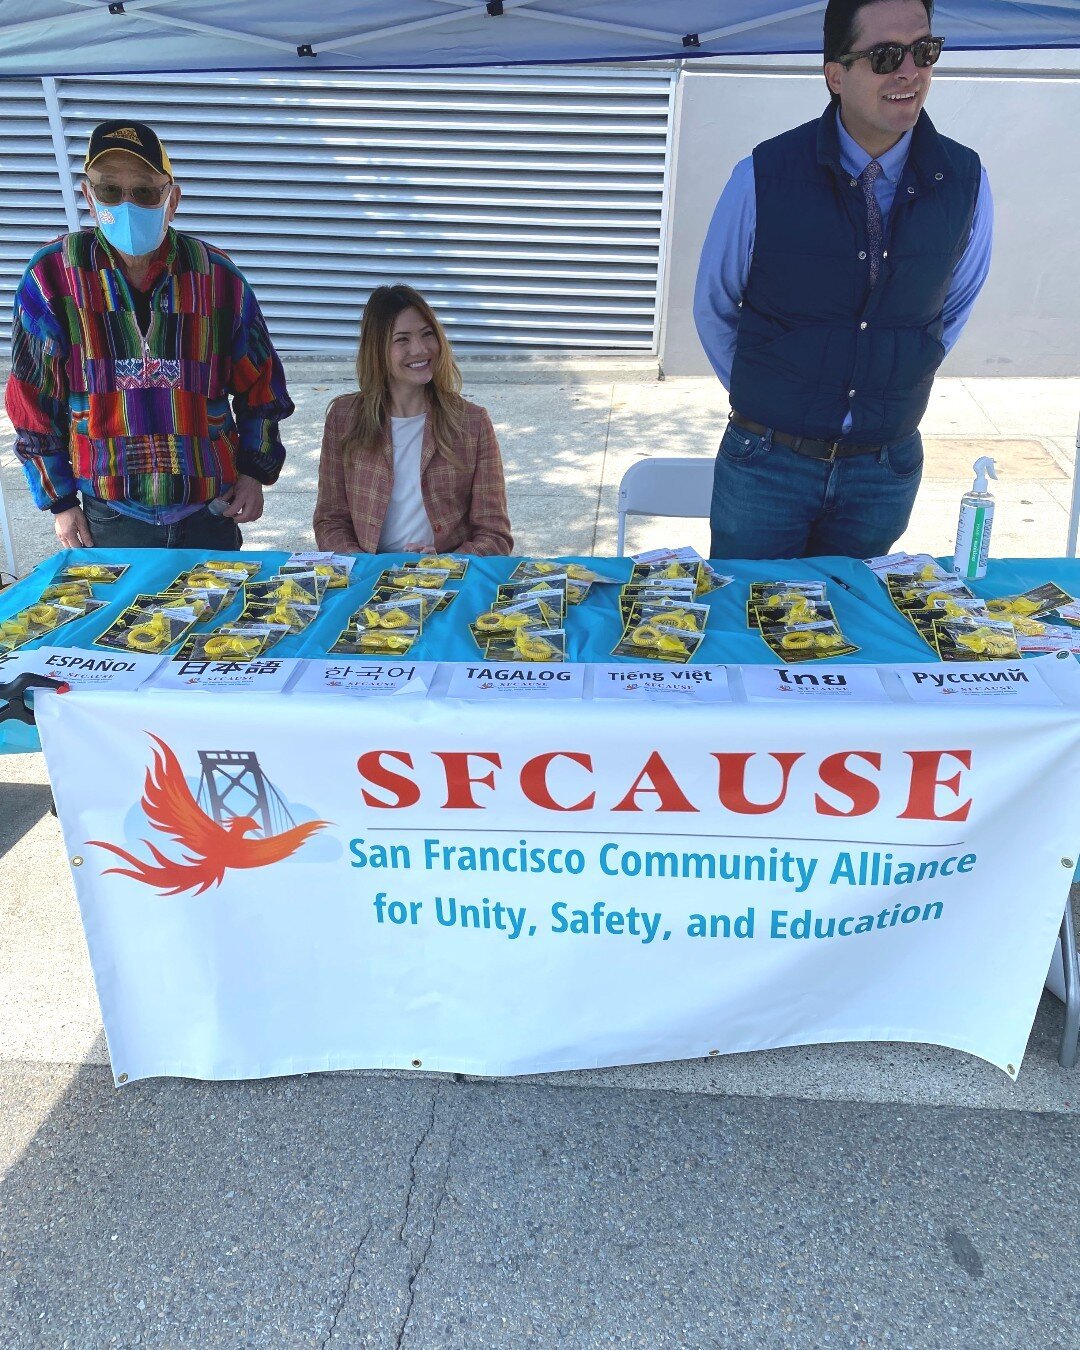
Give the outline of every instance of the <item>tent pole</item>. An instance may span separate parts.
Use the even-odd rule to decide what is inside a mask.
[[[41,81],[50,129],[51,139],[64,205],[68,232],[76,232],[80,227],[79,212],[71,169],[55,77],[45,75]]]
[[[0,481],[0,543],[3,547],[3,556],[6,560],[5,569],[14,579],[18,577],[14,547],[10,524],[5,505],[2,481]]]
[[[1076,452],[1073,468],[1073,480],[1066,549],[1066,557],[1073,557],[1077,556],[1078,528],[1080,521],[1080,418],[1078,424],[1076,440]]]

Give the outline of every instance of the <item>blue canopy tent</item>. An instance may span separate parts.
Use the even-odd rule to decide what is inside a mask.
[[[132,75],[177,72],[388,69],[654,60],[819,53],[826,0],[798,3],[785,0],[630,0],[393,0],[322,0],[315,6],[286,0],[4,0],[0,10],[0,79],[68,75]],[[948,51],[1080,48],[1079,0],[941,0],[936,7],[935,29],[947,36]],[[1080,494],[1075,473],[1067,551],[1076,552]],[[1,495],[0,538],[14,567]]]
[[[0,76],[262,70],[359,69],[672,59],[686,57],[814,53],[820,51],[824,0],[795,4],[788,0],[553,0],[325,0],[307,6],[288,0],[5,0],[0,13]],[[936,27],[948,37],[949,50],[1080,47],[1080,5],[1074,0],[944,0],[936,6]]]

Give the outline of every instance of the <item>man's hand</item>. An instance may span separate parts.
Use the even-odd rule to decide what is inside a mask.
[[[403,551],[407,553],[416,553],[420,554],[433,555],[435,551],[434,547],[430,545],[414,542],[405,544]]]
[[[238,524],[252,523],[260,518],[264,509],[263,487],[255,478],[240,474],[229,498],[229,504],[222,514],[226,517],[234,519]]]
[[[76,506],[53,515],[55,532],[61,545],[66,548],[89,548],[94,547],[92,535],[86,518],[81,508]]]

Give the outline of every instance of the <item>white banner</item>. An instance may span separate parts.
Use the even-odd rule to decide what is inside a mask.
[[[471,704],[459,699],[216,699],[164,692],[42,697],[38,717],[82,912],[117,1081],[166,1074],[219,1078],[381,1065],[501,1075],[673,1059],[815,1042],[893,1040],[937,1043],[973,1053],[1016,1075],[1047,971],[1080,842],[1076,784],[1080,767],[1080,673],[1072,661],[1054,672],[1063,703],[1047,707],[971,702],[958,717],[951,705],[794,704],[624,705],[616,700]]]

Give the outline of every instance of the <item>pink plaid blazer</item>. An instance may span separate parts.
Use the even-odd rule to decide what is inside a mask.
[[[430,416],[425,426],[421,454],[421,492],[433,531],[436,551],[508,556],[514,547],[508,516],[503,472],[497,439],[487,410],[466,401],[462,431],[452,449],[459,463],[453,466],[435,446]],[[342,447],[360,393],[335,398],[328,408],[322,443],[317,500],[313,520],[318,549],[344,553],[376,553],[391,493],[393,480],[393,456],[389,436],[379,452],[355,456],[346,464]]]

